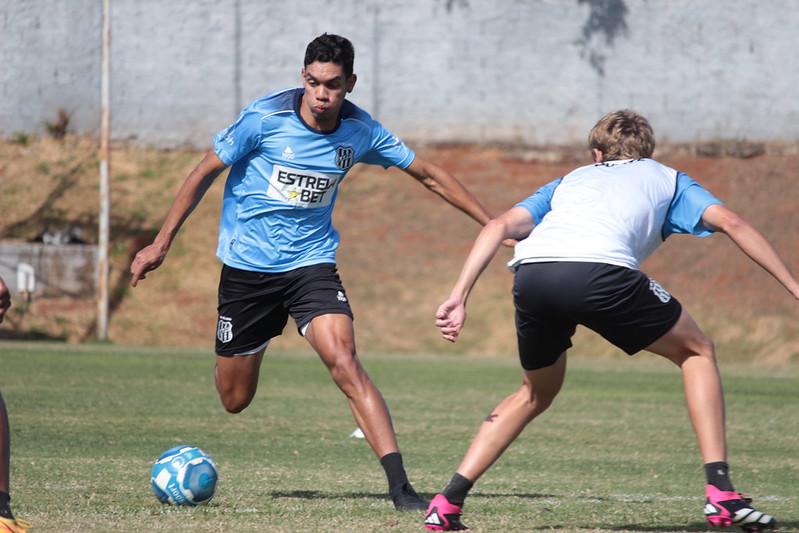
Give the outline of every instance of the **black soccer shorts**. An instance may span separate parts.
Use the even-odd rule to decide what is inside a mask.
[[[300,334],[314,317],[329,314],[343,314],[352,318],[353,314],[335,264],[326,263],[304,267],[281,273],[266,273],[241,270],[223,264],[218,291],[218,319],[216,337],[216,354],[224,356],[229,356],[252,353],[265,346],[270,339],[281,334],[287,323],[289,315],[293,316]]]
[[[563,352],[572,346],[571,339],[578,324],[588,327],[630,355],[647,347],[664,335],[675,325],[682,311],[682,305],[656,282],[638,270],[606,264],[578,262],[523,263],[517,270],[513,287],[519,355],[523,369],[532,370],[551,366]]]

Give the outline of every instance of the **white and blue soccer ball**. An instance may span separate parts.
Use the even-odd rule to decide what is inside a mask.
[[[204,504],[210,501],[215,492],[218,476],[216,466],[212,458],[198,447],[190,446],[176,446],[164,452],[156,461],[153,467],[151,477],[151,484],[155,495],[161,503],[180,506],[194,506]]]

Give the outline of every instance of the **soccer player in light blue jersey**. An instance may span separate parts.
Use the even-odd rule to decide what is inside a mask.
[[[281,333],[291,315],[298,329],[316,351],[347,398],[355,419],[387,474],[390,496],[398,510],[423,510],[428,507],[409,483],[384,399],[363,368],[356,353],[352,314],[346,293],[336,270],[335,257],[340,237],[330,221],[340,183],[355,162],[398,167],[451,204],[484,225],[491,218],[487,211],[459,181],[440,167],[420,157],[365,112],[344,98],[358,80],[353,72],[354,49],[349,41],[341,36],[323,34],[307,46],[302,74],[302,87],[273,92],[244,109],[234,123],[214,136],[214,146],[184,181],[154,242],[137,253],[131,266],[132,287],[162,263],[178,230],[215,179],[230,166],[225,187],[217,253],[223,264],[219,288],[215,381],[222,403],[227,411],[236,414],[247,407],[255,395],[263,354],[271,338]]]
[[[774,527],[775,519],[750,507],[750,500],[736,493],[728,476],[723,393],[713,343],[676,299],[638,267],[672,232],[705,236],[717,231],[726,234],[743,252],[774,277],[799,300],[799,281],[760,232],[687,176],[651,159],[656,141],[647,119],[627,109],[607,114],[592,130],[588,140],[595,162],[550,183],[484,227],[475,242],[449,298],[438,309],[435,319],[444,339],[455,342],[466,318],[466,301],[476,281],[505,239],[520,239],[509,266],[515,275],[513,290],[520,361],[524,371],[521,388],[502,401],[484,421],[465,456],[444,491],[432,500],[424,522],[429,531],[466,530],[460,519],[463,503],[470,489],[532,420],[546,410],[559,392],[566,370],[566,353],[578,323],[590,328],[631,355],[644,349],[671,360],[681,369],[689,416],[697,438],[707,477],[705,515],[712,526],[738,525],[751,532]]]

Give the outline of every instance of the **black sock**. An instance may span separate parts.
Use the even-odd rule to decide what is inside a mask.
[[[721,462],[716,462],[708,463],[704,465],[707,483],[714,486],[720,490],[725,491],[734,491],[734,490],[728,475],[728,463],[719,461]]]
[[[461,507],[464,505],[465,498],[473,486],[473,482],[458,473],[455,473],[445,488],[442,493],[451,504]]]
[[[380,458],[380,462],[385,471],[389,486],[389,490],[409,483],[403,463],[402,456],[399,452],[392,452]]]
[[[4,491],[0,491],[0,517],[8,518],[13,520],[13,515],[10,508],[10,496],[8,492]]]

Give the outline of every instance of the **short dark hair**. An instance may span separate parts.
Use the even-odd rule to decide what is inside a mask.
[[[589,147],[598,149],[603,155],[603,160],[608,161],[628,159],[651,158],[655,148],[655,138],[651,126],[645,117],[628,109],[608,113],[594,126],[589,135]]]
[[[352,43],[347,39],[338,35],[325,33],[312,41],[307,45],[304,61],[305,67],[315,62],[331,62],[342,66],[346,77],[348,78],[353,74],[354,56],[354,49]]]

